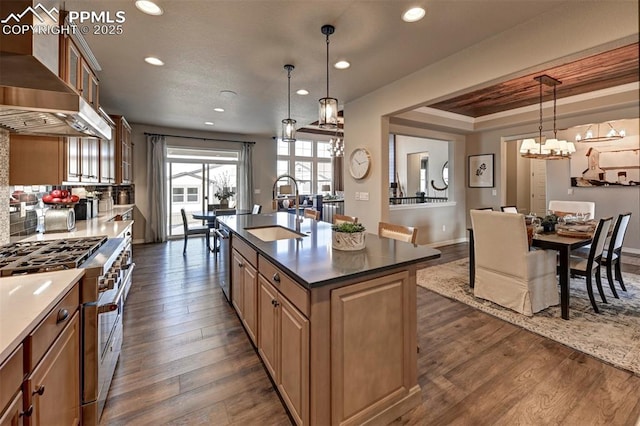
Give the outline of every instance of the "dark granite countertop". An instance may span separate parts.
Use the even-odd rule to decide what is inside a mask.
[[[247,232],[245,228],[276,225],[295,230],[295,215],[282,212],[272,214],[225,216],[218,218],[219,223],[247,242],[268,259],[277,265],[293,279],[305,287],[310,288],[338,282],[343,280],[378,272],[404,265],[408,265],[440,257],[440,251],[431,248],[380,237],[371,233],[366,234],[366,248],[358,251],[345,251],[333,250],[331,246],[331,224],[306,218],[300,225],[300,231],[305,237],[265,242]]]

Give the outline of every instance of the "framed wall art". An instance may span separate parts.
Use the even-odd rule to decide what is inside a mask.
[[[468,157],[468,186],[471,188],[490,188],[494,187],[494,154],[484,154],[480,155],[472,155]]]

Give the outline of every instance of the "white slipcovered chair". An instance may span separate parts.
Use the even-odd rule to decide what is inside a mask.
[[[568,201],[550,200],[549,203],[549,207],[548,209],[558,216],[564,216],[568,214],[573,215],[577,213],[581,213],[590,215],[585,219],[595,219],[595,203],[588,201]]]
[[[559,304],[559,296],[556,277],[556,251],[537,250],[529,251],[524,215],[490,211],[470,210],[474,236],[475,268],[475,278],[474,295],[529,316],[550,306]]]

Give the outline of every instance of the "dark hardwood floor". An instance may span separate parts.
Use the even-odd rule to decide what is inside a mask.
[[[214,256],[206,251],[203,239],[190,239],[186,257],[182,257],[182,239],[167,244],[134,245],[134,282],[125,307],[123,349],[100,425],[174,424],[179,425],[287,425],[291,422],[259,359],[234,312],[224,297],[217,281],[222,271]],[[553,424],[576,425],[634,425],[640,414],[640,378],[464,305],[418,287],[419,379],[423,396],[421,405],[395,421],[393,425],[530,425]],[[440,247],[443,257],[424,266],[452,261],[467,256],[467,244]],[[624,264],[623,270],[640,274],[640,266]]]

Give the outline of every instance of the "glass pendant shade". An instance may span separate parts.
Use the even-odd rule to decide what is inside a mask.
[[[291,119],[291,104],[290,100],[291,96],[291,71],[296,68],[292,65],[288,64],[283,67],[287,70],[288,80],[288,89],[287,93],[288,97],[288,113],[287,118],[282,120],[282,141],[287,142],[296,142],[296,120]]]
[[[323,25],[321,31],[326,37],[326,97],[319,99],[319,117],[318,124],[320,128],[327,129],[338,129],[338,100],[335,98],[329,97],[329,36],[335,32],[335,28],[331,25]]]
[[[319,127],[324,128],[333,129],[337,128],[338,124],[338,101],[334,98],[326,97],[319,100],[320,112]]]
[[[296,142],[296,130],[295,126],[297,121],[292,119],[288,118],[282,120],[282,141],[287,142]]]

